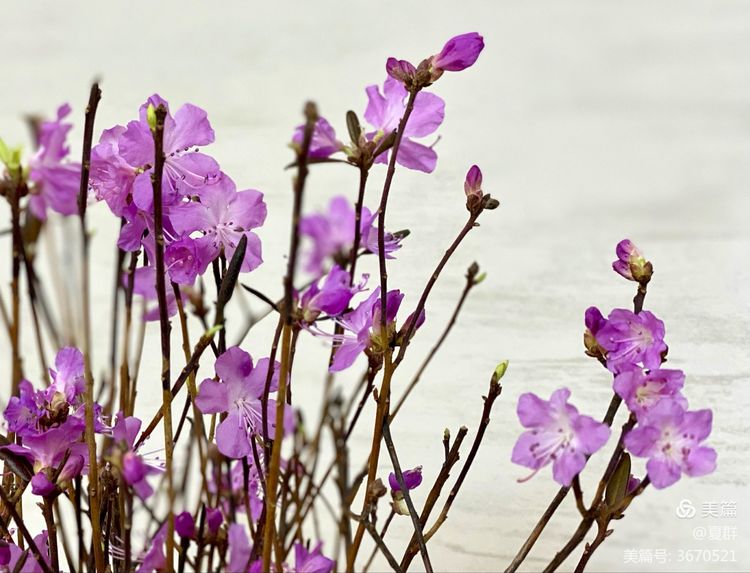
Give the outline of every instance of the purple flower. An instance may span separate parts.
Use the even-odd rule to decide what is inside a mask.
[[[137,171],[137,167],[127,162],[119,152],[119,141],[127,128],[119,125],[103,131],[98,144],[93,147],[91,155],[90,185],[97,199],[105,201],[113,214],[119,217],[125,216],[126,212],[131,214],[137,209],[132,202],[132,187]]]
[[[228,476],[226,472],[214,470],[208,482],[208,491],[217,496],[224,511],[229,514],[233,511],[245,511],[249,504],[252,521],[258,520],[264,507],[263,494],[263,487],[258,469],[255,464],[253,455],[244,458],[249,470],[247,485],[245,489],[245,474],[242,460],[234,461]],[[226,500],[229,496],[233,497],[235,506],[234,510]],[[264,449],[260,447],[258,454],[261,460],[264,458]],[[284,463],[282,459],[282,468]]]
[[[343,264],[347,261],[354,241],[355,221],[356,217],[354,208],[344,196],[338,196],[331,199],[327,212],[313,214],[302,217],[300,224],[300,235],[310,238],[312,242],[311,248],[305,253],[307,271],[317,275],[323,275],[325,261],[330,258]],[[360,246],[371,252],[378,252],[378,229],[374,225],[377,214],[371,213],[366,207],[362,210]],[[402,237],[386,232],[384,245],[387,259],[394,258],[391,253],[399,249]]]
[[[403,477],[405,485],[408,490],[412,490],[419,486],[422,482],[422,466],[419,466],[413,469],[403,471]],[[401,490],[395,473],[390,473],[388,479],[392,492],[400,492]]]
[[[324,280],[323,285],[319,286],[320,281],[314,281],[301,296],[299,301],[301,320],[308,324],[313,323],[322,312],[330,316],[337,316],[346,309],[353,295],[364,290],[367,274],[360,285],[350,286],[350,274],[335,264]]]
[[[618,395],[624,400],[628,407],[639,419],[662,400],[667,399],[676,401],[686,408],[687,402],[680,392],[684,384],[685,376],[681,370],[663,369],[657,369],[646,372],[638,369],[623,372],[615,376],[613,386]]]
[[[66,145],[66,138],[73,124],[62,121],[70,114],[71,108],[67,103],[58,108],[56,120],[43,122],[40,127],[38,150],[30,162],[29,178],[34,184],[29,202],[29,206],[34,216],[41,220],[46,220],[47,207],[63,215],[72,215],[78,213],[77,197],[80,189],[80,163],[63,162],[69,153],[69,149]]]
[[[346,332],[337,338],[338,346],[332,363],[330,367],[331,372],[341,371],[351,366],[358,356],[365,351],[374,355],[379,355],[383,353],[391,335],[395,332],[395,319],[403,297],[399,290],[393,290],[388,292],[386,300],[386,337],[380,331],[380,288],[377,288],[370,296],[355,309],[344,315],[338,321]]]
[[[636,314],[626,309],[615,309],[609,315],[606,322],[598,331],[596,335],[596,341],[606,351],[607,367],[610,371],[616,374],[642,366],[649,369],[658,369],[662,363],[662,356],[667,352],[667,346],[664,342],[665,329],[664,323],[647,310]]]
[[[618,260],[612,263],[613,269],[620,275],[629,280],[639,282],[648,282],[652,274],[653,270],[651,263],[645,260],[642,253],[634,243],[628,239],[624,239],[617,244],[616,249],[616,253]]]
[[[270,361],[266,358],[259,360],[255,367],[249,354],[238,347],[231,347],[215,361],[215,370],[220,382],[208,378],[202,382],[196,401],[197,407],[205,414],[226,412],[227,416],[219,425],[216,431],[216,442],[220,452],[229,458],[240,458],[248,456],[252,452],[251,441],[255,435],[262,431],[262,400]],[[267,417],[269,435],[274,435],[276,402],[269,398]],[[278,363],[275,363],[270,388],[272,392],[277,390],[279,380]],[[286,411],[291,414],[291,408]]]
[[[443,121],[445,104],[441,98],[429,92],[419,92],[416,97],[413,111],[404,131],[397,158],[397,162],[407,168],[430,173],[436,168],[437,155],[432,148],[418,143],[413,139],[424,137],[434,133]],[[364,117],[377,130],[367,136],[376,140],[396,129],[406,109],[406,100],[408,93],[404,85],[390,76],[384,83],[382,96],[377,84],[366,87],[368,102]],[[383,152],[376,159],[376,163],[386,163],[388,159],[388,152]]]
[[[119,193],[131,191],[134,204],[140,209],[146,211],[152,210],[153,190],[151,179],[155,154],[153,136],[148,123],[147,114],[149,106],[157,107],[161,105],[167,108],[167,115],[165,119],[163,148],[165,156],[164,173],[162,188],[165,205],[171,205],[180,197],[194,192],[220,177],[219,166],[213,158],[194,150],[195,146],[204,146],[214,142],[214,132],[207,118],[206,112],[200,108],[191,104],[185,104],[172,116],[169,112],[168,103],[157,94],[153,94],[141,107],[139,120],[129,122],[125,130],[119,137],[117,144],[119,154],[126,163],[134,167],[132,187],[122,189]]]
[[[49,371],[52,382],[47,391],[47,398],[51,401],[55,393],[59,393],[63,395],[66,401],[72,404],[85,391],[84,366],[84,360],[83,355],[79,349],[72,347],[66,347],[59,350],[55,359],[55,369],[50,369]]]
[[[175,516],[175,530],[180,537],[187,538],[193,538],[195,534],[195,522],[189,511],[184,511]]]
[[[317,121],[313,132],[308,155],[310,158],[319,159],[328,158],[333,154],[343,149],[343,143],[337,139],[335,131],[328,121],[321,116]],[[304,131],[305,125],[300,125],[295,130],[292,140],[294,146],[299,149],[303,143]]]
[[[638,426],[625,435],[625,447],[635,456],[649,458],[646,467],[650,479],[656,489],[662,489],[678,481],[682,473],[691,476],[701,476],[713,472],[716,466],[716,450],[700,444],[710,435],[712,423],[712,412],[708,409],[689,411],[680,402],[672,400],[661,400],[639,420]]]
[[[237,191],[234,183],[226,174],[220,181],[199,193],[200,200],[177,206],[170,214],[170,218],[177,233],[187,234],[199,231],[204,235],[196,239],[196,248],[202,262],[202,268],[199,273],[204,272],[208,264],[218,256],[222,250],[228,259],[232,257],[238,243],[244,234],[247,238],[247,248],[241,268],[241,272],[250,272],[262,263],[261,242],[257,235],[251,231],[264,223],[267,211],[262,192],[254,190]]]
[[[7,571],[12,572],[17,570],[21,558],[25,555],[20,571],[24,573],[42,573],[43,569],[29,549],[23,550],[11,541],[0,540],[0,571]],[[51,565],[49,555],[49,544],[48,533],[46,530],[34,537],[34,543],[41,553],[49,569],[51,569]]]
[[[626,490],[626,494],[632,494],[638,487],[641,483],[640,479],[630,474],[627,485]]]
[[[206,512],[206,521],[208,528],[211,533],[216,534],[220,527],[223,522],[223,516],[219,508],[208,508]]]
[[[439,76],[444,71],[461,71],[471,66],[475,63],[484,47],[483,37],[479,34],[475,32],[471,32],[453,37],[445,44],[440,53],[430,58],[431,68],[437,72]]]
[[[21,380],[19,384],[19,396],[13,396],[9,399],[8,404],[4,412],[4,416],[8,423],[9,430],[23,436],[34,434],[39,431],[39,420],[46,414],[45,401],[45,393],[41,391],[35,391],[31,383],[27,380]]]
[[[145,310],[143,318],[146,321],[154,321],[159,320],[159,316],[158,297],[156,289],[156,269],[152,266],[146,267],[139,267],[135,272],[133,292],[138,295],[143,296],[146,302],[149,303]],[[168,316],[171,317],[177,313],[177,304],[173,289],[169,288],[166,290],[167,308]]]
[[[159,528],[159,529],[150,541],[148,547],[139,560],[142,563],[135,573],[150,573],[156,571],[162,571],[166,566],[166,559],[164,546],[168,532],[166,523]]]
[[[186,235],[168,245],[165,250],[164,255],[165,266],[171,280],[177,284],[188,285],[193,285],[197,276],[205,271],[212,259],[210,254],[203,249],[197,240],[191,238]]]
[[[133,488],[140,499],[146,500],[153,494],[154,490],[147,480],[150,475],[160,474],[164,471],[162,464],[154,461],[148,461],[133,449],[134,443],[141,426],[141,420],[134,417],[125,417],[121,411],[117,416],[112,432],[113,439],[120,444],[123,449],[121,470],[124,481]]]
[[[294,547],[295,553],[295,564],[294,571],[297,573],[330,573],[335,569],[336,562],[322,555],[322,544],[320,541],[312,551],[308,551],[304,544],[297,542]]]
[[[249,571],[250,560],[252,551],[252,547],[244,527],[238,523],[234,523],[229,526],[227,537],[228,541],[229,557],[226,570],[235,573],[244,573]]]
[[[576,408],[568,403],[570,392],[566,387],[555,391],[548,402],[531,393],[522,394],[519,399],[517,411],[520,422],[528,430],[521,435],[515,445],[512,454],[512,462],[535,470],[528,479],[549,463],[553,463],[553,479],[563,486],[569,486],[576,475],[584,468],[587,458],[604,446],[610,436],[610,428],[588,416],[581,415]]]
[[[88,464],[88,450],[86,444],[81,441],[85,425],[82,419],[74,416],[70,416],[59,425],[41,433],[26,435],[23,441],[23,446],[12,444],[3,447],[27,459],[33,466],[35,475],[32,479],[32,494],[44,496],[48,495],[55,489],[55,484],[50,481],[51,473],[57,470],[67,453],[68,458],[57,479],[57,483],[61,484],[74,478],[86,472]]]

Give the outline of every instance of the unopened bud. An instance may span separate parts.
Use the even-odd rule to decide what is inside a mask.
[[[509,360],[504,360],[497,365],[493,374],[492,378],[493,382],[497,382],[502,379],[506,372],[509,364]]]

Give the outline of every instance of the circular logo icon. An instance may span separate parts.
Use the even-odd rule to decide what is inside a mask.
[[[687,499],[682,499],[676,509],[676,514],[679,519],[692,519],[696,514],[696,510],[691,501]]]

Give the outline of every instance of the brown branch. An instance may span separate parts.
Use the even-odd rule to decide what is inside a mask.
[[[414,528],[414,535],[427,573],[432,573],[433,569],[426,546],[423,530],[423,525],[418,516],[406,484],[390,431],[388,420],[384,418],[383,423],[383,437],[394,468],[395,475],[409,512]]]
[[[91,368],[90,298],[89,285],[89,239],[86,223],[86,213],[90,167],[90,161],[95,117],[101,94],[98,84],[94,83],[91,88],[89,101],[86,109],[81,171],[81,182],[78,197],[78,203],[82,241],[82,303],[84,334],[83,349],[86,385],[85,398],[85,435],[88,446],[89,462],[88,488],[94,562],[97,573],[103,573],[106,566],[102,544],[97,456],[94,428],[94,406],[93,389],[94,381]]]
[[[158,301],[162,360],[161,378],[162,392],[162,409],[164,421],[165,459],[168,496],[167,532],[166,543],[166,568],[170,573],[174,568],[174,487],[172,471],[173,461],[173,442],[170,382],[171,325],[168,314],[166,290],[166,273],[164,261],[164,246],[162,200],[162,182],[165,158],[163,149],[164,131],[164,123],[167,113],[166,108],[161,103],[155,110],[156,122],[152,128],[155,154],[154,170],[152,174],[155,238],[155,256],[156,288]]]
[[[281,364],[279,386],[277,394],[276,425],[270,464],[267,475],[266,498],[266,511],[264,527],[264,539],[262,555],[262,571],[270,571],[271,551],[275,538],[275,520],[277,489],[279,474],[280,458],[284,427],[284,412],[286,404],[286,393],[291,355],[291,342],[293,315],[292,305],[297,258],[300,239],[299,232],[299,225],[302,209],[302,199],[308,171],[307,162],[313,133],[318,117],[317,109],[312,102],[307,102],[304,112],[306,119],[302,144],[298,157],[298,171],[294,183],[294,193],[290,242],[287,271],[284,280],[284,301],[280,321],[283,319]],[[283,556],[277,555],[279,570]],[[266,405],[267,403],[267,392],[263,392]],[[273,370],[273,362],[270,363],[269,372]],[[267,383],[266,390],[270,389]]]
[[[418,91],[416,89],[410,92],[403,115],[399,123],[390,157],[378,212],[378,251],[380,282],[380,307],[381,311],[380,322],[380,331],[386,333],[387,271],[385,252],[385,229],[387,204],[391,186],[394,175],[397,156],[407,123],[412,112]],[[369,457],[369,464],[366,488],[369,488],[375,479],[380,452],[380,447],[382,436],[382,422],[388,413],[390,396],[390,384],[393,372],[392,359],[392,349],[387,347],[384,358],[385,364],[383,380],[380,389],[371,449]],[[346,573],[353,573],[355,561],[364,535],[365,526],[364,522],[360,522],[356,531],[352,546],[347,556]]]

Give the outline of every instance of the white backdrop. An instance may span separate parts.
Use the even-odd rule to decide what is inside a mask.
[[[511,362],[486,440],[473,471],[431,551],[436,569],[490,571],[504,568],[557,488],[546,470],[526,484],[515,483],[528,472],[509,463],[510,451],[520,429],[514,414],[518,394],[532,389],[547,397],[556,386],[569,385],[578,408],[599,418],[610,396],[609,376],[582,352],[583,312],[588,305],[629,307],[634,288],[609,270],[616,241],[628,236],[643,248],[657,270],[645,304],[666,322],[671,366],[685,369],[691,405],[714,408],[713,446],[720,452],[717,473],[640,498],[591,562],[591,570],[704,570],[706,564],[677,563],[680,549],[734,549],[738,562],[712,566],[713,571],[750,568],[745,448],[750,402],[748,226],[750,159],[750,5],[744,2],[556,2],[324,2],[15,3],[0,19],[2,64],[0,134],[7,142],[28,141],[22,113],[52,113],[60,102],[71,101],[77,122],[72,141],[75,155],[79,155],[83,108],[92,78],[101,77],[103,93],[96,130],[133,119],[141,102],[156,90],[175,107],[188,100],[206,109],[217,135],[209,151],[240,186],[264,190],[270,214],[261,235],[266,263],[246,280],[265,292],[279,293],[291,200],[287,144],[305,99],[312,97],[344,138],[346,109],[365,110],[364,86],[384,81],[384,61],[390,54],[416,61],[439,50],[445,38],[476,29],[485,35],[486,48],[475,68],[443,78],[434,88],[448,103],[434,176],[398,171],[389,210],[389,228],[413,231],[389,269],[390,284],[405,291],[412,307],[431,269],[464,221],[462,180],[471,162],[483,166],[486,190],[501,200],[500,210],[488,212],[448,266],[428,306],[428,322],[395,384],[398,393],[446,321],[462,286],[465,267],[476,258],[489,276],[472,294],[443,354],[435,361],[393,430],[404,466],[424,465],[428,479],[440,468],[442,428],[476,427],[489,374],[501,358]],[[112,254],[118,224],[103,205],[90,208],[94,232],[93,316],[109,315]],[[321,392],[323,345],[304,338],[299,353],[294,399],[314,405]],[[336,166],[314,168],[305,205],[320,208],[333,193],[355,194],[355,172]],[[526,563],[529,570],[541,568],[574,530],[577,512],[568,499]],[[158,349],[145,353],[138,412],[148,418],[157,404]],[[736,501],[738,518],[702,517],[703,503]],[[271,324],[251,333],[244,347],[257,358],[267,351]],[[709,527],[735,528],[737,540],[711,541],[694,538]],[[0,280],[5,290],[10,269],[9,238],[0,236]],[[2,363],[2,404],[7,399],[10,353],[3,339]],[[699,509],[693,520],[677,519],[675,509],[686,498]],[[98,370],[105,366],[109,347],[103,342],[93,349]],[[376,203],[383,169],[374,174],[368,204]],[[93,340],[107,341],[106,320],[96,321]],[[353,439],[354,455],[367,451],[366,431]],[[671,557],[668,564],[646,562],[661,549]],[[27,370],[34,377],[36,362],[29,337]],[[406,536],[411,526],[402,518],[391,533]],[[637,549],[639,563],[626,562],[631,549]],[[370,430],[372,413],[367,411],[362,429]],[[590,496],[594,477],[583,484]]]

